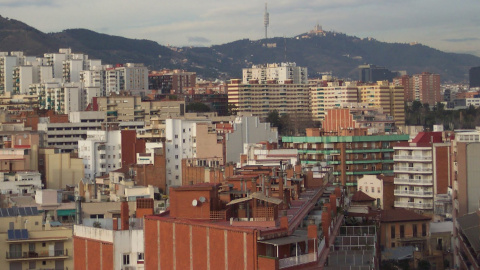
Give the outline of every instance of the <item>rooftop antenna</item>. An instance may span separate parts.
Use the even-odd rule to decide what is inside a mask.
[[[267,11],[267,3],[265,3],[264,21],[265,33],[265,39],[267,39],[267,29],[269,25],[269,13]]]

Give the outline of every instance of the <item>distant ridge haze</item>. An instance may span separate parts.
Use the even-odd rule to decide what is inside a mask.
[[[73,52],[88,54],[91,59],[101,59],[103,64],[113,64],[130,62],[143,63],[151,69],[178,68],[194,71],[204,78],[219,78],[224,79],[241,78],[241,69],[256,64],[290,62],[295,62],[300,66],[308,67],[310,77],[318,77],[323,72],[331,72],[335,77],[358,80],[357,66],[366,63],[386,67],[391,70],[405,70],[410,74],[426,71],[440,74],[443,82],[466,82],[468,78],[468,70],[474,66],[480,66],[480,58],[474,55],[443,52],[420,44],[412,45],[405,43],[391,43],[381,42],[374,39],[363,39],[339,33],[325,32],[325,36],[313,36],[302,38],[305,34],[288,38],[270,38],[266,40],[254,40],[243,39],[224,44],[207,47],[184,47],[173,50],[154,41],[133,39],[99,33],[85,29],[70,29],[55,33],[44,33],[19,21],[0,17],[0,51],[24,51],[26,55],[40,56],[48,52],[57,52],[59,48],[71,48]]]

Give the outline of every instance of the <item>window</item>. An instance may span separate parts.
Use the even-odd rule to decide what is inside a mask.
[[[368,194],[369,190],[368,186],[365,186],[365,192],[367,192]]]
[[[138,253],[137,256],[137,260],[140,261],[144,261],[144,253]]]
[[[375,188],[373,187],[371,187],[371,192],[374,193],[375,192]]]
[[[417,224],[412,224],[413,237],[417,237]]]
[[[381,191],[380,187],[377,187],[377,193],[381,193]]]
[[[422,226],[422,236],[426,236],[427,234],[427,227],[425,223],[423,223]]]
[[[391,225],[391,238],[394,239],[395,237],[395,225]]]
[[[178,138],[178,135],[176,133],[175,138]]]
[[[183,129],[183,133],[185,133],[185,129]]]
[[[391,247],[394,248],[395,247],[395,243],[391,243]]]
[[[175,169],[178,170],[179,166],[177,165],[175,165]]]
[[[130,258],[129,254],[123,254],[123,265],[130,265]]]
[[[178,155],[175,155],[175,159],[178,159]]]
[[[405,236],[404,226],[405,227],[404,225],[400,225],[400,238],[404,238]]]
[[[175,149],[178,149],[178,144],[176,144],[175,147]]]

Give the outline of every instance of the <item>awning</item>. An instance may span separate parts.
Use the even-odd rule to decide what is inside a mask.
[[[230,202],[226,205],[230,205],[239,203],[251,200],[251,199],[255,199],[263,201],[270,203],[277,204],[277,205],[282,203],[283,201],[280,199],[273,197],[269,197],[265,196],[262,192],[258,192],[251,194],[246,197],[237,199]]]
[[[76,210],[74,209],[59,209],[61,210],[57,210],[57,216],[75,216],[76,212]]]
[[[292,235],[286,237],[270,239],[266,240],[258,241],[260,243],[272,245],[276,246],[280,246],[295,243],[308,241],[308,237],[306,236],[302,236]]]

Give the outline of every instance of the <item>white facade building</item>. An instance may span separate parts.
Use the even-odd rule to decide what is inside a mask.
[[[233,132],[225,134],[226,152],[226,163],[231,162],[240,163],[240,156],[244,151],[244,146],[245,144],[265,142],[278,142],[278,132],[276,128],[270,127],[270,123],[261,123],[258,117],[244,116],[235,118],[233,125]]]
[[[79,157],[82,158],[85,166],[85,178],[89,179],[93,179],[98,176],[106,175],[111,171],[121,168],[121,130],[98,130],[96,131],[87,131],[87,138],[83,140],[78,140],[78,149]]]
[[[21,194],[28,193],[33,194],[37,189],[42,189],[41,174],[38,172],[22,172],[12,173],[0,172],[0,194]]]
[[[384,209],[383,195],[384,193],[384,180],[377,177],[377,175],[363,175],[363,176],[357,179],[357,185],[358,189],[376,200],[375,205],[378,202],[381,209]]]
[[[308,84],[308,72],[307,68],[303,67],[297,67],[295,63],[283,63],[279,64],[275,63],[274,64],[258,65],[253,65],[252,68],[247,68],[243,69],[243,84],[248,84],[250,80],[258,80],[260,84],[266,84],[268,80],[275,80],[279,84],[284,84],[288,80],[292,80],[292,84]]]

